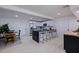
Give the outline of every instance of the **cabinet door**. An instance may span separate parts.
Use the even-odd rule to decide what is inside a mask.
[[[33,41],[34,40],[37,42],[39,42],[39,32],[38,31],[33,31],[32,34]]]
[[[71,40],[71,36],[65,35],[64,36],[64,49],[70,49],[72,44]]]
[[[79,37],[74,36],[64,35],[64,48],[66,51],[73,52],[79,52]]]

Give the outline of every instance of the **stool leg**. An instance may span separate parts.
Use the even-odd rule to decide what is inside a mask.
[[[45,34],[46,38],[45,39],[47,43],[48,40],[47,35],[47,31]]]
[[[39,38],[41,43],[45,43],[42,41],[44,41],[43,34],[41,32]],[[42,39],[42,40],[41,41],[41,39]]]

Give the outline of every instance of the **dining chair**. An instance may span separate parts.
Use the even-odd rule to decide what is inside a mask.
[[[17,37],[20,41],[21,37],[20,39],[21,34],[21,30],[19,30],[16,35],[16,39]]]

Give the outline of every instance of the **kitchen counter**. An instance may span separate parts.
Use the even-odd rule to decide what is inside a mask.
[[[57,34],[55,30],[38,30],[36,29],[32,31],[32,39],[37,42],[39,43],[41,41],[53,38],[54,37],[55,38]],[[56,34],[56,35],[55,36],[55,34]]]
[[[64,34],[64,48],[66,52],[71,53],[79,53],[79,32],[67,32],[65,33]]]
[[[49,30],[35,30],[32,32],[32,39],[38,43],[40,42],[40,40],[43,40],[47,38],[44,38],[44,37],[47,37],[47,35],[48,33],[52,33],[52,31],[50,32]],[[41,37],[41,34],[43,37]],[[46,36],[45,35],[46,35]]]
[[[79,37],[79,32],[68,32],[64,33],[64,35],[69,35]]]

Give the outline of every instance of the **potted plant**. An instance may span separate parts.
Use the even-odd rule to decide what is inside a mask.
[[[9,32],[9,29],[8,24],[5,24],[1,26],[0,29],[0,33],[7,32]]]

